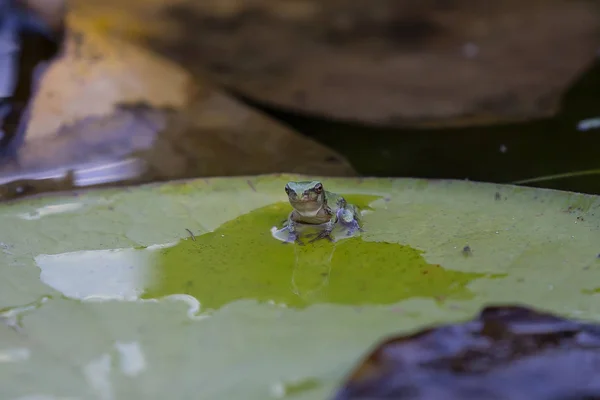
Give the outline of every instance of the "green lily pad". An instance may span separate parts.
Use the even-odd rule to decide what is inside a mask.
[[[377,342],[388,335],[411,331],[427,325],[471,318],[485,303],[520,303],[572,317],[597,320],[600,309],[600,201],[597,196],[471,182],[394,179],[322,179],[326,188],[342,194],[364,210],[364,233],[332,243],[321,241],[303,246],[284,244],[272,236],[271,228],[280,226],[290,210],[283,187],[286,182],[299,176],[263,176],[252,178],[218,178],[41,198],[0,205],[0,399],[145,399],[150,398],[259,400],[270,399],[327,399],[354,365]]]

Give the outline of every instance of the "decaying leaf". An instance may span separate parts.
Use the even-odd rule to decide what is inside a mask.
[[[4,162],[0,167],[0,181],[10,184],[3,189],[2,198],[48,189],[49,182],[63,182],[57,188],[64,189],[70,185],[87,186],[83,181],[100,183],[144,181],[198,176],[239,175],[286,171],[311,174],[340,175],[354,175],[353,169],[342,157],[322,145],[301,136],[258,113],[250,110],[204,81],[195,78],[182,68],[143,49],[120,39],[102,34],[87,20],[72,13],[68,16],[68,32],[62,56],[48,68],[32,106],[32,115],[24,144],[19,150],[17,159]],[[91,168],[95,179],[78,179],[81,174],[88,176]],[[131,159],[125,172],[120,168]],[[65,178],[70,174],[75,176],[74,180]]]
[[[379,399],[412,400],[563,400],[600,398],[600,325],[573,321],[550,314],[523,307],[496,306],[484,308],[477,318],[465,323],[428,329],[412,335],[389,339],[379,345],[355,370],[334,398],[336,400],[375,400]]]
[[[190,69],[207,71],[222,84],[243,95],[276,107],[335,118],[387,126],[414,126],[482,124],[500,120],[518,120],[550,116],[557,111],[562,93],[593,61],[599,44],[597,4],[586,0],[530,2],[511,0],[485,2],[466,0],[437,1],[306,0],[224,0],[198,1],[165,2],[154,17],[158,24],[179,27],[163,35],[149,35],[148,44],[182,63]]]
[[[35,94],[36,88],[48,62],[58,55],[64,34],[64,20],[60,12],[56,13],[59,7],[52,5],[53,1],[45,3],[40,8],[36,1],[0,0],[0,157],[12,156],[24,139],[30,117],[32,98]]]

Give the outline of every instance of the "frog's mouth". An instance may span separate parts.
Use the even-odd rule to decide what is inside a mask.
[[[292,204],[295,209],[302,213],[311,212],[315,212],[319,211],[322,205],[321,203],[313,199],[303,197],[303,198],[292,201]]]

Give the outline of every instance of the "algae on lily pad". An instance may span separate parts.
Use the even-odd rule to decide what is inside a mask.
[[[214,178],[32,199],[0,205],[0,322],[0,397],[10,399],[145,399],[150,398],[260,400],[272,398],[321,399],[330,397],[349,371],[372,345],[388,335],[411,331],[427,325],[469,319],[488,303],[521,303],[578,318],[597,319],[600,309],[600,229],[600,199],[595,196],[511,186],[452,181],[322,178],[325,189],[342,194],[364,210],[364,233],[333,243],[321,241],[303,246],[283,243],[272,237],[271,227],[280,227],[290,210],[283,187],[288,180],[305,178],[297,176],[261,176],[250,178]]]

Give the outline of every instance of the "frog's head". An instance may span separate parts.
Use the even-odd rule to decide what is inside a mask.
[[[285,186],[285,190],[288,196],[289,201],[293,208],[302,214],[316,212],[322,207],[325,201],[324,189],[322,183],[318,181],[305,181],[295,182],[291,181]]]

